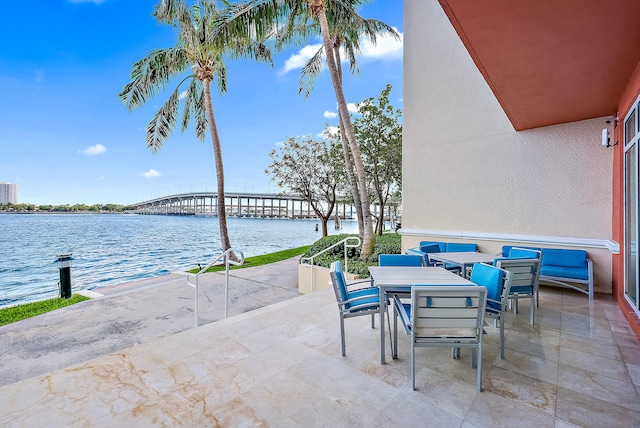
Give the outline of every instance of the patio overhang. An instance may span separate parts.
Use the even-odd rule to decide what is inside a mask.
[[[636,0],[585,0],[578,2],[550,0],[538,0],[534,2],[519,2],[511,0],[438,0],[465,46],[516,130],[521,130],[617,114],[618,103],[640,60],[640,2]]]

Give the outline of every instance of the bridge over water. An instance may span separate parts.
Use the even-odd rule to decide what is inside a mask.
[[[280,218],[317,218],[309,203],[301,195],[290,195],[259,193],[241,193],[225,192],[225,203],[227,215],[241,217]],[[170,195],[133,204],[137,208],[132,213],[155,215],[183,215],[216,216],[217,212],[218,196],[217,192],[194,192]],[[339,216],[343,219],[349,219],[354,218],[355,212],[352,205],[346,202],[338,202],[337,207]]]

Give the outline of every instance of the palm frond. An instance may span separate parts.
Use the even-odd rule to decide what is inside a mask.
[[[301,70],[299,79],[298,94],[304,93],[304,97],[308,97],[312,91],[316,80],[322,69],[324,61],[324,48],[321,46],[318,50],[305,64]]]
[[[147,126],[146,135],[147,147],[155,153],[162,147],[163,143],[167,140],[176,124],[179,108],[180,91],[178,86],[173,92],[161,108],[156,113]]]
[[[184,72],[187,68],[187,64],[184,50],[179,47],[155,50],[132,66],[131,80],[123,89],[119,95],[121,100],[130,111],[143,104],[150,98],[154,96],[157,92],[165,89],[167,83],[174,77]]]
[[[196,112],[197,104],[197,100],[199,96],[199,92],[202,92],[201,83],[198,79],[190,77],[191,81],[186,91],[184,99],[183,113],[181,123],[181,132],[186,131],[190,122],[191,118]]]
[[[203,89],[198,91],[198,96],[195,101],[194,108],[194,115],[196,135],[199,141],[204,141],[206,135],[209,128],[205,104],[205,98]],[[202,86],[202,82],[198,81],[200,86]]]

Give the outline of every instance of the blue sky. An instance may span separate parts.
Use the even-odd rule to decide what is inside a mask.
[[[145,126],[166,99],[167,94],[160,94],[143,106],[129,113],[116,96],[130,79],[131,65],[153,49],[174,46],[176,38],[173,28],[156,23],[151,14],[155,0],[35,0],[30,2],[6,2],[0,15],[0,38],[4,41],[0,56],[0,181],[18,184],[18,203],[48,204],[105,203],[128,204],[176,193],[215,190],[215,171],[210,137],[199,143],[191,129],[183,134],[177,129],[157,154],[152,153],[145,145]],[[310,97],[298,96],[297,89],[300,67],[319,40],[307,46],[294,48],[274,56],[274,66],[244,60],[227,62],[229,69],[227,93],[223,96],[214,93],[214,110],[220,134],[227,192],[277,192],[264,170],[270,163],[269,152],[288,137],[320,134],[326,124],[337,126],[335,97],[327,70],[322,72]],[[387,83],[392,84],[391,104],[402,109],[402,43],[381,39],[376,47],[365,46],[359,59],[360,75],[345,74],[344,91],[348,102],[354,103],[379,94]],[[403,32],[403,0],[372,0],[359,11],[363,17],[380,19]]]

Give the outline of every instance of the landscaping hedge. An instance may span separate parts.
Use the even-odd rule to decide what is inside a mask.
[[[387,233],[382,235],[376,235],[373,254],[364,260],[360,260],[360,248],[348,248],[347,251],[349,273],[357,274],[361,277],[369,277],[368,266],[378,266],[378,256],[381,254],[401,254],[401,236],[395,233]],[[359,236],[356,234],[339,234],[324,237],[315,242],[303,256],[303,258],[312,256],[341,241],[348,237]],[[314,265],[322,266],[328,268],[333,261],[344,261],[344,245],[339,245],[314,259]]]

